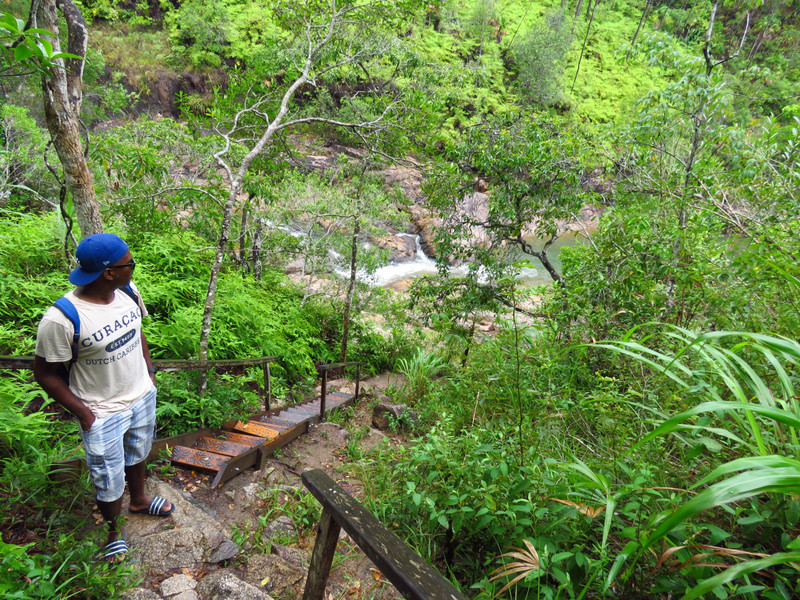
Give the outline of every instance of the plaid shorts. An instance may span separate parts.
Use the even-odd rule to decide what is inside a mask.
[[[156,414],[156,388],[152,388],[150,392],[130,408],[103,418],[96,419],[89,431],[81,431],[91,480],[97,491],[97,499],[104,502],[113,502],[123,495],[125,487],[125,467],[137,464],[146,459],[151,449],[155,430]]]

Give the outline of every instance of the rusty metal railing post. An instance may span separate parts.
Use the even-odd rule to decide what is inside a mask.
[[[324,421],[325,417],[326,400],[327,390],[327,365],[321,365],[322,374],[321,383],[320,410],[320,421]]]
[[[269,361],[265,361],[262,366],[263,366],[264,377],[265,399],[265,410],[267,411],[271,410],[271,381],[270,366]]]

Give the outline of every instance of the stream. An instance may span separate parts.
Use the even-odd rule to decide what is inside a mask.
[[[424,254],[420,244],[419,236],[405,233],[400,233],[395,235],[415,238],[416,252],[414,260],[389,264],[379,268],[371,275],[359,275],[360,280],[371,285],[386,287],[401,281],[415,278],[422,275],[437,273],[435,262]],[[553,280],[546,270],[536,258],[518,253],[514,258],[518,260],[526,258],[536,266],[522,268],[519,277],[520,286],[531,287],[551,284]],[[562,267],[560,256],[561,250],[566,247],[587,243],[584,233],[566,232],[549,248],[548,255],[551,262],[560,274]],[[538,252],[544,245],[544,240],[526,240],[532,243]],[[463,268],[453,268],[451,272],[455,274],[463,273]],[[336,270],[342,276],[347,276],[348,272],[344,270]]]

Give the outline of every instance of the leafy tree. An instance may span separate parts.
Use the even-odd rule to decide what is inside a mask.
[[[518,77],[521,86],[534,102],[547,106],[559,102],[561,91],[561,79],[567,53],[573,43],[573,36],[569,21],[564,11],[550,11],[544,15],[513,49],[519,71]]]
[[[561,282],[561,277],[548,257],[548,250],[563,232],[563,223],[576,220],[579,212],[589,197],[580,184],[584,168],[580,161],[584,148],[579,137],[573,137],[562,121],[539,114],[521,113],[489,121],[468,131],[463,140],[449,148],[447,159],[434,170],[428,188],[431,204],[441,212],[443,221],[437,240],[437,252],[440,261],[470,262],[474,278],[478,276],[478,265],[492,278],[508,271],[514,261],[514,250],[539,261],[554,281]],[[546,240],[543,249],[537,251],[534,241],[537,237]],[[485,189],[486,195],[476,194],[474,188]]]
[[[402,7],[392,3],[377,2],[355,3],[319,3],[300,5],[290,3],[274,7],[283,29],[295,35],[283,41],[279,55],[284,62],[283,73],[275,79],[272,74],[253,70],[237,73],[227,93],[218,95],[210,111],[211,124],[223,143],[213,156],[221,171],[228,194],[223,206],[215,257],[212,264],[200,338],[199,356],[202,361],[207,358],[212,316],[218,278],[230,238],[233,214],[241,202],[240,196],[249,177],[251,164],[286,130],[315,123],[355,130],[366,141],[366,133],[376,133],[386,129],[397,105],[385,88],[374,80],[369,70],[387,48],[386,28]],[[328,116],[321,109],[325,104],[307,102],[310,92],[337,74],[343,81],[355,81],[352,75],[356,70],[370,76],[364,91],[354,85],[332,103],[341,117]]]

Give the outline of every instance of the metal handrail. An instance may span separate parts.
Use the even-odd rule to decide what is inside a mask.
[[[320,409],[320,421],[324,420],[326,409],[327,385],[327,372],[331,369],[356,365],[355,393],[355,397],[358,398],[360,389],[360,366],[365,363],[358,361],[341,362],[317,365],[317,369],[320,374],[321,378]]]

